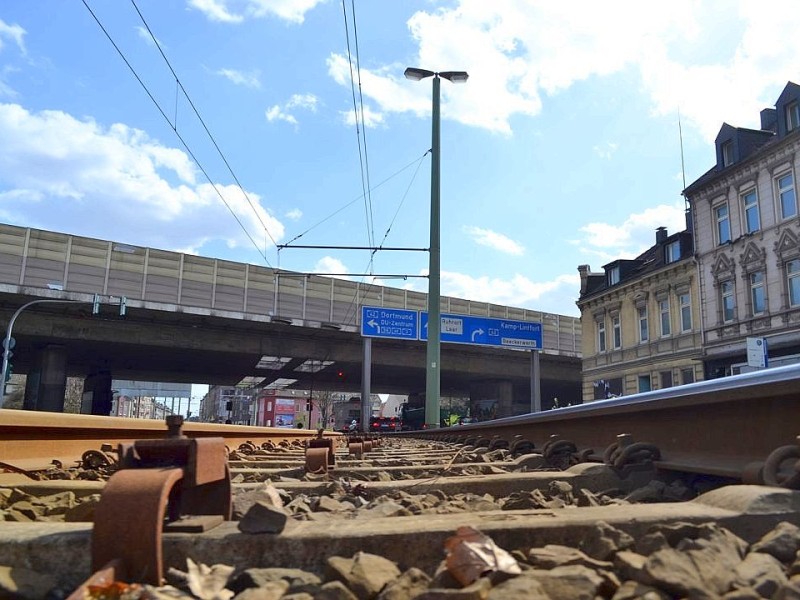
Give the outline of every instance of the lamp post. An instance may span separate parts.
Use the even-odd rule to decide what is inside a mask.
[[[464,71],[454,71],[436,72],[418,68],[408,67],[403,74],[407,79],[418,81],[433,76],[432,114],[432,140],[431,153],[432,159],[431,186],[429,272],[428,307],[428,324],[426,378],[425,423],[428,428],[438,428],[440,419],[440,344],[441,322],[440,299],[440,78],[444,78],[454,83],[462,83],[467,81],[469,75]]]

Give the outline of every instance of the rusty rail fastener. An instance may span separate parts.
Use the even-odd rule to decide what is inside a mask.
[[[163,577],[162,529],[169,531],[201,532],[231,518],[232,507],[230,473],[223,438],[188,438],[181,433],[183,418],[177,415],[167,416],[168,437],[164,439],[142,440],[119,445],[119,470],[107,482],[96,510],[92,538],[92,570],[99,571],[117,559],[117,576],[155,585],[161,585]]]

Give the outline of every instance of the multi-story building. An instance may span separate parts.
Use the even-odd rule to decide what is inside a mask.
[[[693,255],[692,234],[687,230],[671,235],[661,226],[656,232],[656,244],[633,260],[616,260],[604,266],[602,273],[592,273],[589,265],[580,265],[581,290],[577,304],[581,312],[582,334],[582,394],[584,402],[593,400],[670,387],[702,379],[701,350],[701,330],[696,265]]]
[[[761,129],[755,130],[723,124],[715,141],[716,165],[687,187],[684,194],[691,207],[701,296],[705,378],[720,377],[748,370],[746,347],[748,338],[766,339],[770,366],[800,361],[800,218],[797,195],[797,175],[800,164],[800,85],[788,82],[773,108],[761,111]]]

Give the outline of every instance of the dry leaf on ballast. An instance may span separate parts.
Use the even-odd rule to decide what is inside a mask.
[[[520,574],[521,569],[515,559],[507,552],[495,544],[493,540],[479,531],[469,526],[462,526],[457,529],[456,535],[447,539],[445,543],[445,548],[447,556],[445,561],[448,571],[464,586],[471,584],[482,576],[493,573],[503,573],[512,576]]]
[[[202,563],[198,564],[194,563],[190,558],[187,558],[187,584],[192,594],[202,600],[228,600],[233,597],[234,593],[224,588],[230,576],[234,572],[234,567],[220,564],[214,565],[210,567]]]

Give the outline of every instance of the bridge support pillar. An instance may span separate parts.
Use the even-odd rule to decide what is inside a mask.
[[[509,416],[513,415],[513,385],[511,381],[505,380],[495,380],[473,384],[470,388],[470,396],[471,416],[480,420],[484,420]]]
[[[35,359],[34,364],[27,376],[23,408],[27,410],[54,412],[63,412],[66,387],[66,350],[64,346],[58,345],[47,345],[39,351]]]
[[[81,413],[86,414],[109,416],[112,406],[112,377],[109,371],[99,371],[99,372],[91,374],[84,379],[83,396],[81,407]]]

